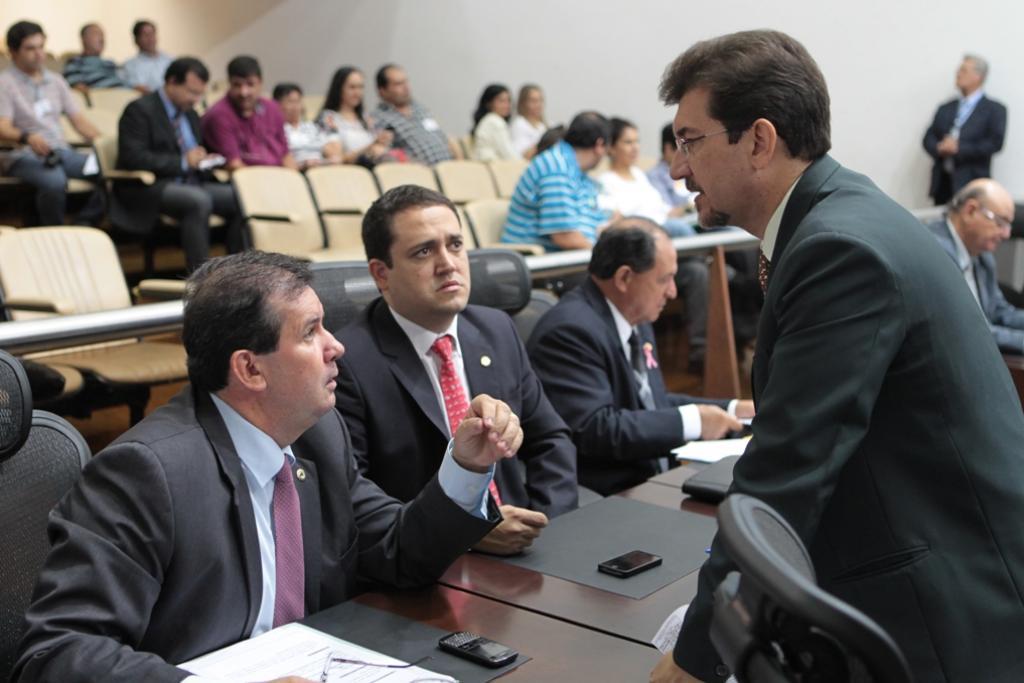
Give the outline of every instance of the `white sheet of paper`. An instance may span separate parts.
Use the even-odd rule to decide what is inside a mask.
[[[661,653],[666,654],[673,651],[680,631],[684,621],[689,604],[683,604],[668,616],[652,640],[652,643]],[[726,683],[736,683],[736,679],[731,676],[727,679]]]
[[[672,451],[677,460],[687,460],[700,462],[713,463],[731,455],[742,455],[751,437],[744,437],[736,439],[724,439],[712,441],[692,441]]]
[[[270,680],[291,675],[319,681],[329,655],[376,664],[403,664],[401,661],[337,638],[300,624],[292,623],[181,664],[180,667],[205,678],[238,681]],[[329,681],[344,681],[348,683],[357,683],[365,681],[385,681],[389,683],[410,683],[423,680],[456,682],[452,678],[417,667],[392,669],[352,664],[336,664],[331,667]]]

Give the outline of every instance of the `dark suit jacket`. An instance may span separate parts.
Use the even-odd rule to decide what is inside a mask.
[[[166,662],[181,662],[249,636],[259,611],[262,580],[258,540],[248,487],[237,455],[217,409],[206,393],[194,398],[190,387],[121,437],[86,465],[81,481],[52,512],[49,531],[52,547],[37,584],[13,681],[177,681],[188,674]],[[414,502],[403,506],[360,475],[352,459],[345,425],[333,409],[291,447],[307,478],[296,481],[302,514],[307,614],[349,599],[367,582],[412,586],[433,582],[451,562],[495,525],[471,516],[445,496],[435,478]]]
[[[119,122],[118,149],[118,169],[152,171],[157,177],[157,182],[149,187],[140,183],[120,182],[114,184],[113,200],[110,208],[114,224],[124,230],[145,234],[151,231],[157,222],[162,190],[166,183],[183,176],[181,165],[182,151],[177,142],[177,137],[158,92],[152,92],[136,99],[126,106]],[[184,113],[198,144],[203,143],[198,114],[191,110]]]
[[[779,511],[802,537],[810,552],[821,587],[874,618],[899,643],[918,681],[1024,681],[1020,634],[1024,632],[1024,463],[1024,419],[1020,403],[979,308],[959,272],[925,227],[862,176],[846,170],[827,156],[810,165],[795,187],[781,221],[757,340],[752,377],[757,408],[752,441],[734,469],[734,490],[760,498]],[[715,682],[718,658],[708,638],[712,590],[734,567],[716,539],[675,649],[675,661],[696,676]]]
[[[442,410],[420,359],[383,299],[377,299],[351,324],[336,333],[347,349],[339,362],[337,403],[351,434],[354,453],[364,474],[396,499],[412,500],[438,470],[449,436]],[[520,419],[525,439],[516,457],[499,462],[494,478],[504,503],[537,510],[554,517],[577,507],[575,452],[567,427],[551,406],[535,376],[510,318],[499,310],[470,305],[459,315],[458,334],[471,395],[486,393],[507,403]],[[480,361],[489,358],[488,366]]]
[[[606,496],[643,482],[658,472],[656,458],[668,456],[671,449],[683,444],[683,429],[678,406],[690,403],[709,403],[725,407],[729,402],[703,399],[667,392],[660,371],[649,371],[649,381],[658,410],[646,410],[642,407],[632,369],[625,356],[608,303],[593,281],[588,278],[584,283],[567,294],[540,319],[528,341],[528,351],[535,370],[555,408],[572,430],[578,453],[580,483]],[[655,344],[653,329],[649,324],[639,325],[641,343]]]
[[[1000,103],[983,96],[961,129],[959,140],[959,151],[953,158],[952,191],[955,192],[974,179],[991,177],[990,165],[992,156],[1002,149],[1006,128],[1007,114],[1005,106]],[[933,165],[929,195],[935,197],[943,174],[943,158],[938,155],[937,145],[953,128],[960,101],[955,99],[940,106],[923,139],[924,148],[935,161]]]
[[[1024,354],[1024,310],[1016,308],[1006,300],[999,286],[994,255],[990,253],[983,253],[973,259],[974,272],[981,306],[997,344],[1000,349],[1016,354]],[[958,263],[957,250],[945,219],[930,223],[928,227],[948,254]]]

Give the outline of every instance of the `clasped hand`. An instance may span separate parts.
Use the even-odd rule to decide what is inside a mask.
[[[491,466],[501,459],[513,457],[523,442],[523,435],[519,420],[507,404],[483,393],[473,398],[468,410],[454,435],[453,456],[458,464],[471,471],[482,473],[488,471]]]

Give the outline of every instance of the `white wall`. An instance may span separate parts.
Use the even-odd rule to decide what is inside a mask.
[[[381,62],[394,61],[408,69],[415,97],[431,108],[448,133],[460,135],[468,131],[471,112],[484,85],[495,80],[516,89],[524,81],[536,81],[546,89],[549,122],[564,122],[585,107],[635,120],[648,154],[656,153],[658,132],[673,112],[658,103],[655,90],[664,65],[695,41],[734,30],[767,27],[783,30],[803,41],[824,71],[832,96],[834,156],[843,163],[872,177],[881,187],[908,206],[925,206],[930,163],[919,142],[938,104],[954,95],[953,80],[961,55],[969,50],[987,57],[993,66],[986,90],[1009,107],[1010,121],[1005,149],[995,158],[993,174],[1018,197],[1024,197],[1024,168],[1012,162],[1024,149],[1024,78],[1023,5],[1004,0],[861,2],[720,0],[714,4],[646,0],[312,0],[52,0],[44,5],[26,0],[4,0],[0,21],[32,16],[60,25],[59,35],[49,30],[54,51],[71,49],[79,23],[95,18],[107,25],[111,55],[121,59],[132,51],[125,35],[136,16],[145,14],[159,23],[165,49],[200,54],[220,79],[226,62],[235,54],[250,53],[261,58],[268,90],[278,80],[295,80],[310,92],[322,92],[336,66],[358,64],[370,79]]]

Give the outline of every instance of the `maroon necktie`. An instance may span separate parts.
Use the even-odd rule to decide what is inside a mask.
[[[458,427],[469,408],[469,404],[453,360],[453,343],[450,335],[444,335],[437,338],[431,347],[432,351],[441,358],[441,366],[439,379],[451,434],[453,436]],[[500,506],[502,502],[493,478],[489,486],[489,490],[496,504]]]
[[[768,284],[768,279],[770,263],[769,261],[763,252],[759,252],[758,269],[758,280],[763,293],[766,293]]]
[[[276,564],[276,577],[273,628],[305,617],[304,596],[304,557],[300,505],[288,457],[284,455],[284,465],[274,478],[273,512]]]

